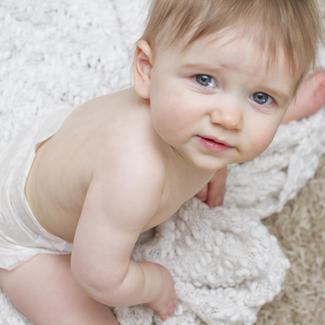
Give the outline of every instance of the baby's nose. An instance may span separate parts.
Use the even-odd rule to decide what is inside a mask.
[[[221,108],[222,107],[218,107],[212,111],[211,116],[211,121],[214,125],[215,124],[219,125],[227,129],[235,130],[239,130],[241,128],[242,122],[242,112],[240,106],[235,103],[230,104],[226,105],[225,105]]]

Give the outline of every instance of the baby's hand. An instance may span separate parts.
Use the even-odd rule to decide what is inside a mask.
[[[224,197],[226,190],[227,168],[226,167],[222,169],[216,172],[216,173],[207,185],[196,195],[202,202],[206,203],[210,207],[214,207],[222,205],[224,200]]]
[[[150,303],[146,304],[146,306],[153,310],[162,320],[166,320],[166,319],[174,314],[177,306],[177,299],[174,282],[169,271],[166,268],[162,267],[162,272],[163,290],[157,300]]]
[[[297,91],[296,97],[291,103],[286,113],[283,118],[282,123],[286,123],[294,120],[298,120],[302,118],[306,117],[316,112],[325,105],[325,69],[314,72],[306,77],[299,87]]]

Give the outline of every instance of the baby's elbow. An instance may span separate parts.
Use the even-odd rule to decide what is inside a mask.
[[[83,274],[83,272],[75,271],[72,273],[73,277],[78,284],[87,295],[91,298],[101,303],[111,307],[119,307],[119,303],[116,301],[112,295],[120,285],[119,277],[115,279],[111,277],[104,280],[99,280],[99,278]]]
[[[120,284],[123,278],[121,275],[107,272],[104,276],[97,272],[94,267],[86,267],[77,263],[71,259],[71,270],[72,276],[76,282],[83,290],[89,297],[101,303],[106,305],[115,307],[115,303],[111,298],[111,294]]]

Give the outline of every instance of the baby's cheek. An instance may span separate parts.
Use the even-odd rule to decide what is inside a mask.
[[[170,110],[163,107],[153,111],[152,114],[152,120],[153,126],[156,131],[163,140],[169,143],[175,135],[179,129],[179,123],[177,123],[177,118],[174,113]]]
[[[184,131],[191,129],[193,122],[193,117],[186,108],[186,106],[179,99],[171,97],[167,98],[165,96],[164,100],[161,100],[154,103],[152,109],[152,118],[154,126],[158,133],[163,133],[166,135],[175,136],[179,135]]]
[[[267,149],[271,143],[275,134],[276,130],[276,129],[272,128],[268,129],[269,128],[265,128],[263,129],[259,129],[254,136],[251,137],[250,146],[250,155],[251,155],[250,159],[252,159],[259,155]]]

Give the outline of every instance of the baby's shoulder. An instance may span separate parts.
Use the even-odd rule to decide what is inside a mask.
[[[166,167],[166,156],[163,144],[153,129],[150,117],[148,110],[133,104],[128,98],[129,94],[126,91],[108,96],[99,97],[87,103],[80,110],[80,118],[75,118],[75,124],[81,125],[89,140],[87,142],[91,144],[89,151],[89,159],[92,165],[92,173],[111,180],[104,186],[108,186],[117,182],[123,182],[127,180],[133,183],[138,176],[137,183],[141,180],[149,185],[161,186],[161,182],[165,179]]]
[[[98,159],[94,172],[102,174],[106,174],[111,178],[120,178],[121,182],[126,180],[133,181],[159,184],[164,180],[166,173],[166,163],[163,155],[149,140],[139,137],[126,132],[117,136],[111,136],[108,140],[107,138],[101,151],[98,155]]]

